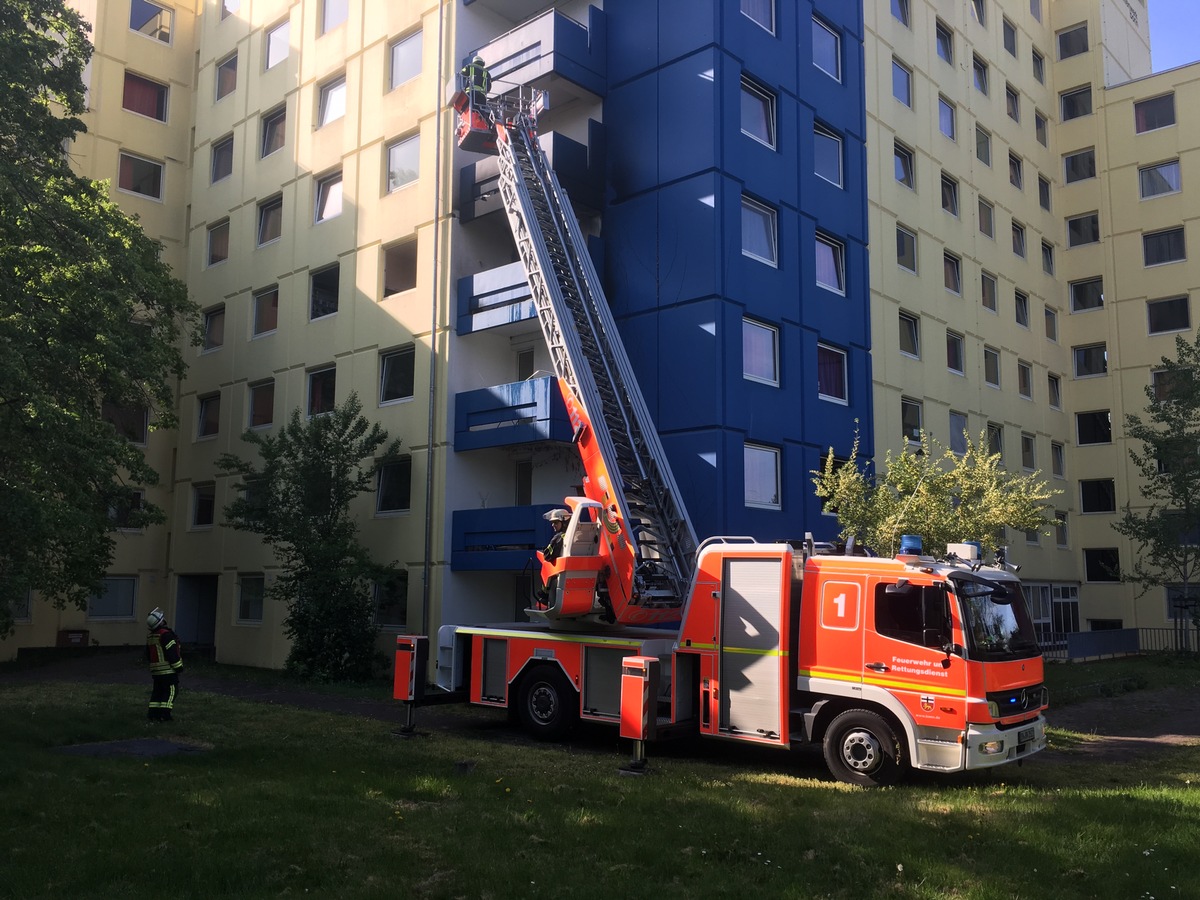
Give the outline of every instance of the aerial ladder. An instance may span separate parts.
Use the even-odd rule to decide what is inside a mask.
[[[545,98],[541,91],[515,101],[497,97],[478,105],[468,92],[459,92],[452,101],[460,116],[458,139],[463,148],[499,154],[499,192],[527,279],[585,469],[584,497],[565,498],[572,514],[564,535],[564,555],[553,564],[542,560],[542,576],[553,589],[544,607],[528,611],[552,624],[588,619],[625,625],[679,622],[687,588],[694,570],[697,539],[617,329],[573,209],[537,140],[537,117]]]

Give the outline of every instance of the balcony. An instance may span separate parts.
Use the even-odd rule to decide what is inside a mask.
[[[599,98],[606,93],[606,20],[602,10],[589,5],[587,27],[554,9],[546,10],[480,48],[478,52],[486,61],[495,92],[503,93],[520,86],[532,86],[549,92],[551,109],[565,105],[585,92]],[[506,0],[501,6],[505,15],[511,18],[519,7],[511,0]],[[490,9],[498,4],[483,2]]]
[[[564,402],[555,378],[547,376],[514,383],[503,384],[457,394],[455,404],[455,452],[517,445],[551,440],[571,442],[572,432]]]
[[[524,269],[520,261],[458,279],[458,299],[457,334],[463,335],[511,324],[536,320],[536,311]]]
[[[535,558],[534,553],[548,542],[552,530],[541,516],[555,506],[550,505],[455,510],[452,515],[451,571],[497,571],[520,572]]]

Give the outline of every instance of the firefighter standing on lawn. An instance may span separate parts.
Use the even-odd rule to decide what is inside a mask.
[[[148,718],[152,721],[171,721],[173,706],[178,690],[179,674],[182,670],[183,664],[178,636],[166,625],[165,614],[156,607],[147,618],[148,634],[146,654],[153,680],[153,686],[148,709]]]

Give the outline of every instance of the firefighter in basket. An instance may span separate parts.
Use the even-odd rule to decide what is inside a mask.
[[[564,539],[566,526],[570,518],[569,510],[558,508],[544,514],[543,518],[550,522],[554,533],[542,553],[545,562],[552,564],[562,557],[564,549]],[[535,593],[538,604],[547,604],[554,590],[558,575],[554,575],[540,586]]]

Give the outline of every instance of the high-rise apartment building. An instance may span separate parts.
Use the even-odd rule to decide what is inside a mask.
[[[857,427],[866,454],[898,448],[922,427],[953,448],[964,430],[991,440],[1011,469],[1043,469],[1063,490],[1058,534],[1006,536],[1044,631],[1166,624],[1167,598],[1135,600],[1108,567],[1132,551],[1110,528],[1116,509],[1139,498],[1119,426],[1178,330],[1191,329],[1185,203],[1187,161],[1200,140],[1176,124],[1200,66],[1151,76],[1143,0],[975,0],[949,8],[929,0],[870,3],[689,0],[403,0],[74,0],[94,27],[86,134],[72,151],[81,172],[111,181],[114,196],[145,225],[203,310],[203,339],[180,390],[178,433],[137,432],[164,479],[152,498],[169,511],[166,527],[122,533],[107,592],[81,613],[34,604],[4,649],[51,644],[59,631],[87,629],[100,644],[139,643],[146,611],[163,605],[185,640],[214,645],[221,661],[278,667],[287,655],[279,605],[263,601],[275,564],[259,540],[221,525],[235,483],[214,468],[220,452],[244,452],[243,429],[274,429],[296,409],[311,417],[357,392],[367,415],[404,443],[384,468],[376,492],[353,505],[365,543],[378,558],[400,562],[407,578],[378,588],[380,623],[389,629],[431,632],[444,623],[518,618],[527,601],[531,549],[545,542],[542,518],[582,477],[522,270],[496,194],[496,159],[457,148],[448,103],[460,67],[478,52],[490,66],[494,93],[549,92],[540,140],[573,201],[636,373],[698,533],[793,538],[836,531],[812,494],[810,474],[828,450],[847,455]]]

